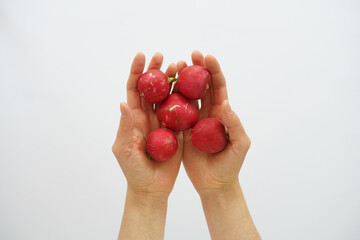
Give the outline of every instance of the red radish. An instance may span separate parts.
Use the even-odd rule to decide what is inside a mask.
[[[151,132],[148,136],[146,142],[146,151],[151,157],[153,159],[157,161],[166,161],[172,158],[175,154],[177,150],[178,144],[177,139],[175,135],[172,131],[165,129],[160,128]]]
[[[227,143],[227,136],[226,132],[225,127],[221,121],[215,118],[206,118],[196,123],[196,125],[192,128],[191,133],[191,142],[198,150],[209,153],[214,153],[219,152],[224,149]]]
[[[165,127],[175,131],[183,131],[189,129],[197,122],[198,118],[198,112],[194,105],[188,100],[179,93],[174,93],[169,95],[167,99],[160,104],[156,111],[156,114],[159,120],[162,127]]]
[[[206,94],[207,90],[209,89],[211,78],[211,76],[207,69],[201,66],[196,65],[192,65],[192,66],[185,67],[180,73],[178,79],[177,85],[180,92],[187,98],[195,100],[203,98]]]
[[[152,103],[156,103],[160,102],[165,99],[168,95],[170,91],[170,86],[167,78],[164,73],[157,69],[151,69],[141,75],[138,81],[137,85],[140,95],[144,97],[147,102]]]

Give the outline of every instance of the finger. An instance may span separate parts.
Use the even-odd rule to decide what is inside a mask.
[[[204,57],[200,51],[196,50],[192,52],[191,56],[193,64],[194,65],[205,66],[205,61]]]
[[[212,84],[212,83],[210,80],[209,87],[209,88],[205,95],[201,100],[201,115],[208,115],[213,104],[213,100],[214,90]]]
[[[135,57],[132,63],[131,68],[130,74],[127,83],[127,101],[129,105],[129,107],[134,109],[139,108],[141,108],[141,100],[137,87],[137,82],[139,78],[142,74],[144,69],[145,63],[145,57],[143,53],[138,53]]]
[[[212,96],[211,96],[213,91],[212,90],[211,84],[210,87],[206,94],[201,100],[201,111],[203,112],[207,112],[209,111],[211,106],[212,106]]]
[[[158,53],[155,53],[150,62],[148,68],[148,70],[153,69],[160,69],[162,65],[163,61],[163,55],[161,53],[157,52]]]
[[[177,65],[173,63],[171,63],[168,67],[165,73],[166,77],[175,77],[175,76],[177,72]]]
[[[187,65],[185,61],[181,60],[177,62],[177,67],[178,73],[179,75],[181,71],[186,67],[187,67]]]
[[[144,111],[148,114],[152,111],[154,111],[154,104],[148,102],[143,98],[145,97],[141,97],[141,104],[143,111]]]
[[[175,77],[177,72],[177,65],[175,63],[171,63],[167,69],[165,73],[166,76],[169,77]],[[170,90],[172,89],[173,89],[176,84],[176,82],[172,82],[170,85]],[[172,94],[173,90],[171,92]]]
[[[162,65],[163,61],[163,56],[161,53],[157,52],[158,53],[155,53],[150,62],[148,66],[147,70],[154,69],[160,69]],[[141,105],[143,110],[148,113],[154,111],[154,105],[145,100],[144,97],[141,97]]]
[[[207,55],[205,58],[205,65],[208,70],[211,74],[212,79],[213,97],[213,103],[216,104],[221,104],[223,101],[228,99],[226,85],[225,78],[222,72],[219,64],[215,57],[211,56],[212,55]]]
[[[121,117],[117,134],[117,140],[122,140],[122,142],[124,142],[130,139],[131,139],[131,135],[134,123],[133,115],[131,110],[128,104],[122,102],[120,105],[121,115]]]
[[[229,140],[232,146],[233,147],[237,150],[243,151],[247,152],[247,151],[250,146],[250,140],[246,133],[244,128],[238,116],[237,116],[235,112],[233,112],[229,104],[228,100],[224,100],[224,101],[221,106],[221,119],[224,124],[228,130]]]

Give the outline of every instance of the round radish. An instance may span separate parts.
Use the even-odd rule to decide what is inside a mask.
[[[156,114],[159,120],[162,127],[165,127],[175,131],[183,131],[189,129],[197,122],[198,118],[198,112],[194,105],[188,100],[180,94],[174,93],[167,97],[159,106],[156,111]]]
[[[196,65],[192,65],[192,66],[185,67],[180,73],[178,79],[178,81],[177,85],[180,92],[186,97],[190,99],[194,99],[195,100],[203,98],[206,94],[207,90],[209,89],[211,78],[211,76],[207,69],[201,66]]]
[[[141,96],[145,98],[145,100],[149,102],[150,103],[156,103],[160,102],[165,99],[168,95],[170,91],[170,86],[167,78],[164,73],[157,69],[151,69],[141,75],[139,79],[137,84],[138,90]]]
[[[191,133],[191,142],[198,150],[209,153],[215,153],[220,151],[224,149],[227,143],[227,136],[226,132],[225,127],[221,121],[215,118],[208,118],[200,121],[196,123],[196,125],[192,128]]]
[[[157,161],[166,161],[172,158],[175,154],[177,150],[178,144],[175,134],[171,131],[163,128],[152,131],[148,136],[146,142],[146,151],[151,157],[153,159]]]

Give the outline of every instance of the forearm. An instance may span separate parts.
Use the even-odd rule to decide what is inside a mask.
[[[166,217],[167,207],[167,203],[168,195],[165,193],[160,193],[148,194],[138,193],[128,188],[126,197],[126,201],[119,235],[118,239],[121,240],[125,239],[128,240],[137,239],[135,240],[150,239],[164,239],[164,233]]]
[[[211,237],[213,240],[252,239],[261,239],[256,229],[251,217],[243,194],[239,183],[238,181],[227,189],[217,190],[207,190],[199,192],[207,222]]]

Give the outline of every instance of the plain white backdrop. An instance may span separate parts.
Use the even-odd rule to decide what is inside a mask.
[[[185,1],[55,0],[20,1],[14,0],[0,0],[0,240],[116,239],[120,225],[126,192],[126,181],[111,151],[120,116],[119,103],[126,100],[125,86],[131,62],[138,50],[144,52],[148,61],[157,50],[164,54],[164,69],[171,63],[182,59],[190,63],[190,54],[194,49],[217,56],[227,80],[230,103],[241,119],[253,143],[240,173],[240,181],[255,223],[263,239],[360,239],[360,2],[355,0],[194,1]],[[169,200],[165,238],[170,240],[197,239],[210,239],[199,199],[182,166],[177,181]]]

